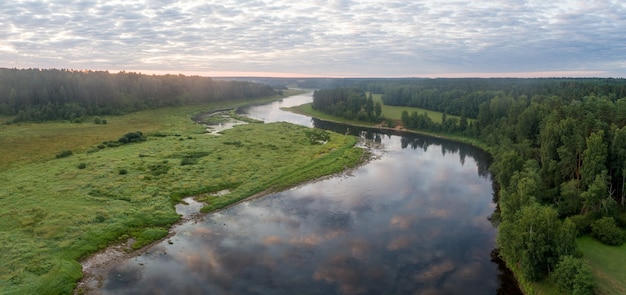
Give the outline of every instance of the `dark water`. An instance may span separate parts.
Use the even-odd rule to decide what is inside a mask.
[[[487,168],[489,157],[477,149],[434,138],[377,133],[369,130],[322,122],[288,113],[289,121],[300,124],[356,134],[367,140],[379,157],[368,164],[346,174],[253,200],[175,227],[176,235],[149,249],[147,253],[124,262],[112,269],[100,292],[106,294],[509,294],[511,285],[492,259],[496,231],[488,219],[494,209],[492,183]],[[255,117],[273,121],[282,119],[271,110],[254,108],[244,111]],[[292,101],[288,99],[273,106],[288,106]]]

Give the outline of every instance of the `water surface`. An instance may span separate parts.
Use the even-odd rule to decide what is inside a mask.
[[[401,136],[313,120],[307,117],[283,112],[294,123],[357,134],[377,148],[378,157],[366,165],[344,174],[243,203],[174,227],[175,235],[151,248],[146,253],[114,266],[99,292],[106,294],[496,294],[502,284],[497,264],[493,262],[490,255],[495,243],[495,229],[487,219],[494,210],[492,182],[486,169],[489,159],[487,155],[473,148],[434,138],[411,135]],[[276,107],[292,105],[290,98],[259,111],[259,107],[243,110],[253,117],[273,121],[283,120]],[[309,95],[296,96],[297,105],[311,99]],[[189,208],[178,208],[189,215]]]

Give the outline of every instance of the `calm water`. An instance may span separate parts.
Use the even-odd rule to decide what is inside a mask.
[[[298,96],[268,105],[241,110],[254,117],[270,121],[283,120],[298,124],[357,134],[367,141],[379,157],[368,164],[346,174],[249,201],[174,228],[176,235],[152,247],[144,254],[121,263],[113,268],[99,293],[108,294],[488,294],[505,293],[501,287],[512,284],[501,280],[502,275],[490,255],[495,243],[495,230],[488,218],[494,210],[492,182],[486,169],[489,160],[487,155],[473,148],[434,138],[383,134],[337,124],[331,124],[276,110],[281,107],[305,103],[311,99],[310,94]],[[178,208],[188,214],[193,208]]]

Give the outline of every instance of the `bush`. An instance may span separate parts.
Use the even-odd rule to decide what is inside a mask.
[[[181,159],[181,166],[189,165],[193,165],[197,164],[198,160],[197,158],[188,157]]]
[[[575,224],[577,232],[577,235],[580,236],[591,232],[591,226],[592,222],[596,219],[596,215],[592,213],[591,214],[579,215],[575,215],[567,218],[570,220]]]
[[[125,175],[129,172],[125,169],[120,169],[118,173],[120,175]]]
[[[616,221],[617,225],[623,228],[625,228],[626,226],[626,211],[619,213],[616,218]]]
[[[64,150],[64,151],[57,153],[55,157],[58,159],[68,157],[72,155],[73,153],[72,151],[68,150]]]
[[[311,144],[321,144],[330,140],[330,134],[328,131],[317,129],[312,129],[310,130],[306,130],[305,132],[306,136],[309,140],[310,145]]]
[[[602,242],[608,245],[620,245],[624,243],[624,232],[616,225],[615,220],[611,217],[604,217],[594,221],[591,225],[592,231],[592,235],[594,236]]]
[[[565,294],[582,295],[590,295],[594,294],[595,283],[593,274],[591,268],[581,259],[566,255],[568,256],[562,256],[552,275],[560,291]]]
[[[81,163],[77,165],[78,169],[85,169],[86,167],[86,163]]]
[[[117,141],[122,144],[137,142],[141,142],[147,140],[141,131],[136,131],[138,132],[131,132],[126,134]]]
[[[148,168],[153,176],[157,176],[165,174],[167,174],[167,173],[170,168],[170,167],[167,163],[163,162],[165,163],[156,163],[148,165]]]

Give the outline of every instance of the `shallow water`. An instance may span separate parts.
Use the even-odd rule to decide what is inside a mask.
[[[495,243],[495,230],[488,218],[494,210],[492,181],[486,169],[489,159],[487,155],[473,148],[434,138],[383,134],[341,125],[324,123],[302,116],[289,114],[287,119],[328,129],[346,130],[358,135],[375,147],[379,157],[364,166],[341,175],[249,201],[177,226],[174,236],[156,245],[140,256],[124,261],[113,268],[98,293],[109,294],[496,294],[503,283],[499,277],[498,265],[490,259]],[[265,120],[281,120],[273,111],[264,110]],[[178,210],[191,210],[193,215],[192,206],[180,206]],[[285,106],[291,103],[288,99],[275,105]],[[256,109],[246,111],[257,118]],[[297,97],[298,104],[306,98]]]

